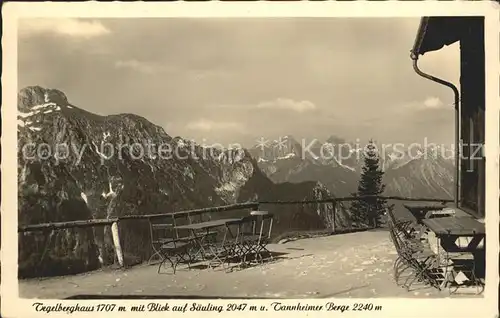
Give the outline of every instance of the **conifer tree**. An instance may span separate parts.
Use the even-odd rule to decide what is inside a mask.
[[[379,166],[380,161],[379,153],[376,146],[371,139],[364,150],[364,164],[357,191],[353,196],[369,196],[367,195],[377,196],[382,195],[385,189],[385,186],[382,181],[384,173]],[[353,221],[359,224],[367,225],[370,227],[380,227],[382,223],[381,217],[385,214],[387,206],[387,201],[379,197],[373,197],[364,199],[354,200],[351,206],[351,213]]]

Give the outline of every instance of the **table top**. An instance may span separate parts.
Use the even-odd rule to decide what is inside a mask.
[[[179,229],[184,229],[197,230],[215,228],[215,227],[224,226],[229,223],[233,222],[237,222],[242,220],[242,218],[228,218],[226,219],[222,219],[203,222],[185,225],[177,226],[174,228]]]
[[[485,235],[485,225],[479,222],[471,217],[443,217],[441,218],[425,219],[421,221],[432,231],[437,235],[455,235],[464,236]]]
[[[429,202],[425,203],[421,202],[409,202],[402,205],[409,210],[425,210],[442,209],[446,207],[447,206],[443,203],[435,202]]]
[[[251,210],[250,215],[257,216],[262,216],[269,215],[269,212],[268,211],[254,210],[256,211],[252,211]]]

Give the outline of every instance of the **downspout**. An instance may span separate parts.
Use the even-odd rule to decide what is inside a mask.
[[[413,67],[416,73],[421,76],[432,81],[436,82],[440,84],[448,87],[452,89],[454,94],[455,118],[455,194],[454,203],[457,208],[459,204],[459,184],[460,162],[460,140],[459,125],[460,121],[459,112],[459,92],[456,86],[451,83],[423,72],[418,68],[418,55],[411,53],[411,58],[413,61]]]

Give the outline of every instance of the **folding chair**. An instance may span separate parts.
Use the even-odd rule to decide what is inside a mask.
[[[160,217],[152,219],[148,219],[149,223],[150,231],[151,245],[153,252],[148,261],[148,264],[151,264],[151,261],[156,258],[161,262],[161,256],[160,247],[164,244],[169,242],[174,238],[169,236],[168,232],[170,227],[172,227],[172,220],[171,216],[163,216],[165,217]]]
[[[188,224],[193,224],[205,222],[212,220],[210,212],[202,212],[198,211],[196,212],[190,212],[186,214],[187,218]],[[198,238],[201,238],[201,243],[204,244],[209,245],[214,243],[219,232],[214,230],[207,231],[205,230],[199,230],[195,233]],[[205,254],[205,249],[200,247],[195,251],[193,249],[195,259],[200,253],[204,259],[208,258]]]
[[[254,254],[261,264],[264,261],[263,254],[267,254],[269,259],[273,259],[271,252],[267,249],[267,245],[269,244],[271,236],[274,216],[266,211],[252,211],[251,215],[257,217],[257,222],[254,222],[253,234],[258,236],[258,238],[254,248]],[[258,233],[256,227],[259,227]]]
[[[188,237],[179,237],[172,223],[165,223],[165,219],[169,218],[173,220],[172,216],[168,217],[160,218],[150,218],[149,220],[152,246],[154,253],[148,262],[155,256],[157,256],[161,259],[158,267],[158,273],[160,273],[161,268],[168,260],[173,270],[174,275],[178,264],[186,261],[189,268],[192,261],[191,255],[189,253],[189,249],[192,245],[193,240]]]
[[[229,251],[231,257],[228,259],[239,259],[239,266],[240,268],[248,264],[247,259],[250,255],[254,253],[256,245],[258,241],[258,236],[254,232],[256,227],[256,223],[257,219],[256,216],[251,215],[243,217],[240,221],[232,222],[238,226],[236,236],[234,242]]]
[[[450,278],[448,287],[450,294],[457,293],[461,287],[476,287],[476,294],[481,294],[484,290],[484,285],[481,281],[476,275],[476,263],[473,255],[470,255],[470,253],[457,253],[452,255],[448,255],[447,258],[451,262],[452,270],[446,269],[445,277],[446,279]]]
[[[230,221],[225,224],[224,233],[223,237],[221,241],[217,243],[213,242],[208,246],[212,253],[212,259],[209,263],[210,268],[214,268],[218,265],[222,265],[226,272],[230,267],[231,260],[232,260],[239,256],[240,249],[239,248],[240,232],[240,228],[243,220],[238,220],[236,221]],[[236,225],[238,229],[236,235],[233,234],[230,229],[230,227]],[[223,266],[226,264],[227,262],[227,266]]]
[[[417,223],[411,220],[396,220],[396,219],[393,213],[388,209],[387,208],[387,213],[389,216],[389,221],[392,222],[393,226],[396,228],[397,232],[403,235],[407,238],[412,238],[416,237],[417,231]]]
[[[399,280],[400,276],[405,270],[410,269],[414,271],[413,275],[409,275],[401,286],[409,290],[412,284],[416,281],[423,282],[439,289],[440,289],[439,285],[436,279],[436,257],[438,256],[428,249],[419,241],[408,239],[404,240],[404,235],[398,234],[399,229],[393,225],[392,220],[389,223],[391,238],[395,246],[398,256],[394,264],[394,275],[396,283],[399,285]]]

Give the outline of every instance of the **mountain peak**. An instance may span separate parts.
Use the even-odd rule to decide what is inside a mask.
[[[29,86],[20,90],[18,97],[18,109],[21,111],[29,111],[32,107],[48,103],[54,103],[61,106],[65,106],[69,104],[66,95],[62,91],[55,89],[50,89],[44,88],[40,86]]]
[[[292,141],[293,141],[297,142],[296,141],[293,135],[286,135],[282,138],[284,139]]]
[[[346,140],[337,136],[333,135],[331,135],[326,141],[327,143],[336,144],[342,144],[346,143]]]

